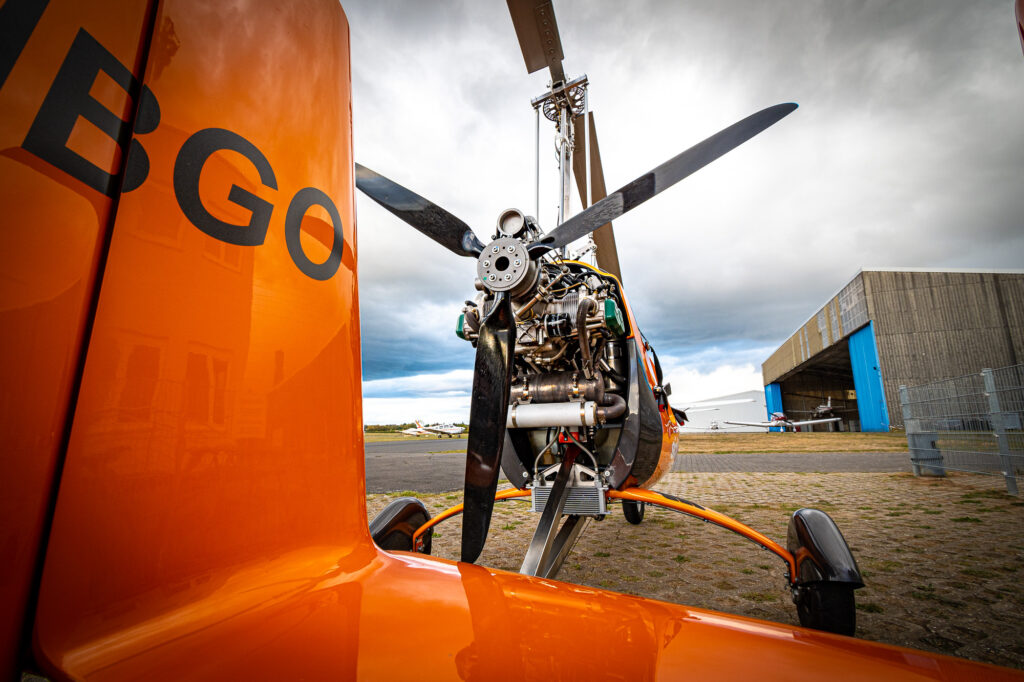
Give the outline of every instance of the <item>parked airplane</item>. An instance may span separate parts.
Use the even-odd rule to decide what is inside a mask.
[[[450,438],[461,435],[465,429],[464,427],[455,425],[450,423],[429,425],[425,426],[419,421],[415,421],[415,427],[402,430],[401,433],[414,436],[446,436]]]
[[[726,424],[742,426],[752,426],[768,428],[782,428],[784,432],[788,428],[795,430],[799,427],[816,424],[825,423],[833,423],[841,421],[840,417],[794,421],[786,417],[784,413],[780,412],[773,412],[769,421],[759,422],[725,421]]]

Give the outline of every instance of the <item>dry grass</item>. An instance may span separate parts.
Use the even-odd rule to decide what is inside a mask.
[[[850,452],[907,452],[906,436],[902,433],[802,432],[762,432],[758,433],[734,433],[682,434],[678,437],[680,454],[811,453]]]

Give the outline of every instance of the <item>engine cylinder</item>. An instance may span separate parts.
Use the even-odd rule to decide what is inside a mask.
[[[597,412],[597,403],[592,401],[583,402],[568,402],[537,404],[514,404],[510,406],[507,417],[506,428],[536,428],[566,426],[594,426],[598,423]]]

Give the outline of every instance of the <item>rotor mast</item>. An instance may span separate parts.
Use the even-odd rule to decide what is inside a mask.
[[[552,82],[549,91],[533,99],[531,103],[537,112],[556,124],[557,133],[555,143],[558,156],[559,180],[559,197],[557,225],[562,224],[568,217],[571,186],[571,174],[573,154],[576,146],[574,119],[580,116],[586,116],[588,107],[588,80],[585,74],[569,81]],[[590,204],[590,183],[586,183],[586,205]],[[537,144],[539,149],[539,124],[537,130]],[[585,136],[589,137],[589,129],[585,126]],[[590,160],[588,154],[587,161],[588,178]],[[589,148],[586,139],[584,149]]]

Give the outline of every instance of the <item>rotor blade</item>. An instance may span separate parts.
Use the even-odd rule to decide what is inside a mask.
[[[473,382],[467,450],[461,554],[461,561],[472,563],[478,558],[483,548],[488,532],[500,468],[500,456],[504,440],[514,353],[515,327],[510,298],[504,293],[498,293],[493,307],[480,325]]]
[[[484,246],[469,227],[461,220],[430,201],[366,167],[356,163],[356,184],[359,189],[379,204],[405,222],[451,251],[461,256],[476,257],[482,252]]]
[[[564,71],[561,63],[564,58],[552,4],[550,0],[506,0],[528,72],[533,73],[545,67],[549,67],[553,82],[565,81]]]
[[[543,239],[535,243],[529,251],[531,257],[536,257],[552,249],[562,247],[584,236],[598,227],[620,216],[720,157],[774,124],[797,108],[796,103],[784,103],[767,108],[736,123],[708,138],[624,186],[612,194],[557,227]]]
[[[595,229],[593,236],[596,247],[597,267],[614,275],[621,283],[622,279],[612,224],[609,222]],[[593,112],[589,112],[589,128],[591,176],[591,199],[596,203],[607,196]],[[573,155],[573,167],[583,207],[588,208],[587,194],[585,137],[581,117],[576,117],[574,123],[576,144]]]

